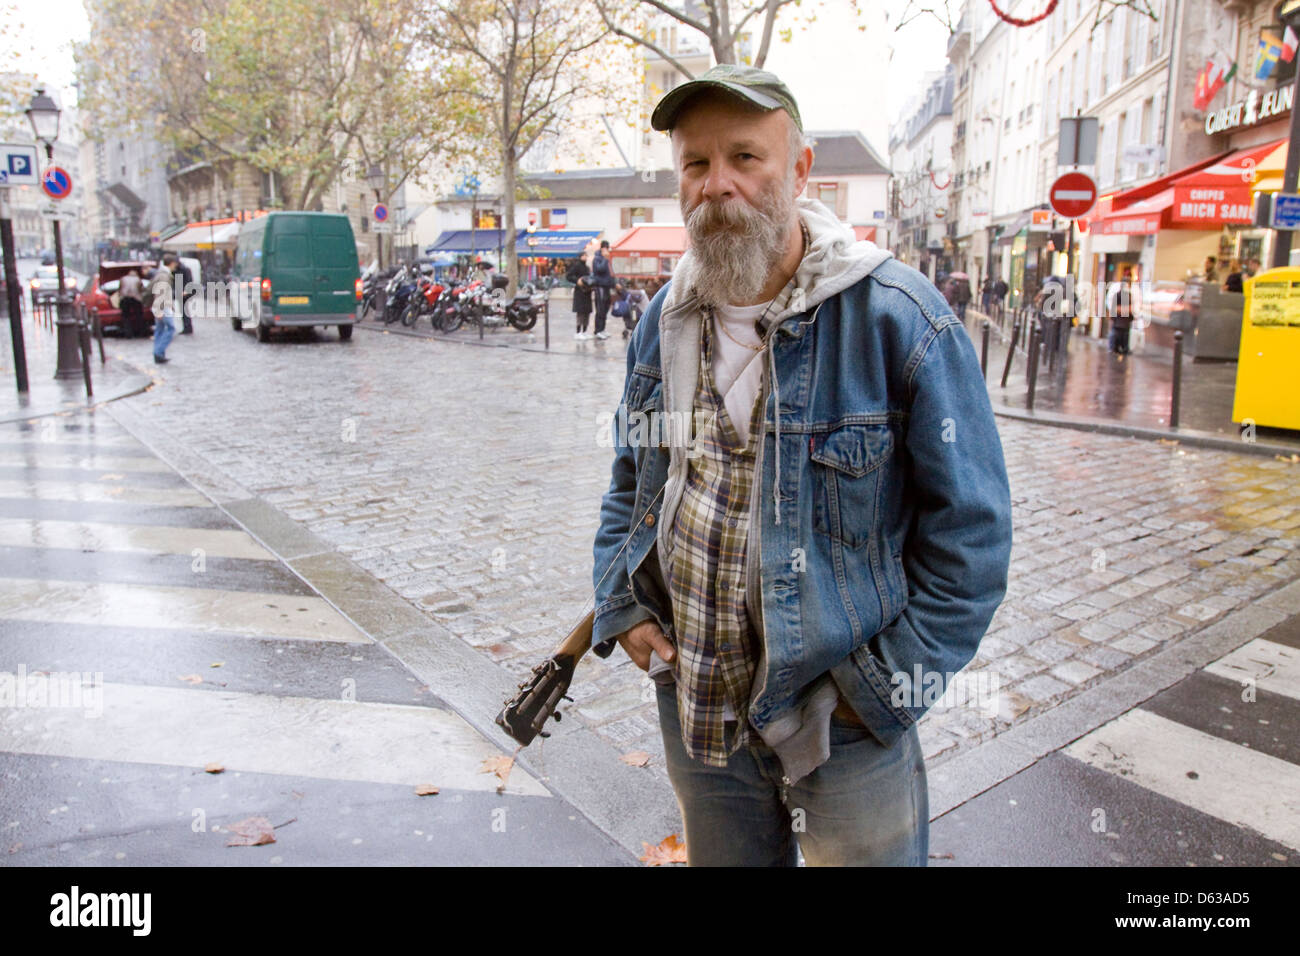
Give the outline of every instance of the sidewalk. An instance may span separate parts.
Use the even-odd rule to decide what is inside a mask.
[[[1052,372],[1040,364],[1032,413],[1027,408],[1026,357],[1019,347],[1004,389],[1000,384],[1008,347],[998,324],[991,324],[986,382],[996,412],[1050,424],[1074,424],[1077,428],[1103,422],[1121,432],[1145,438],[1167,437],[1191,444],[1209,444],[1226,450],[1289,454],[1300,452],[1300,432],[1275,428],[1256,428],[1255,449],[1248,448],[1232,418],[1237,363],[1199,362],[1183,357],[1180,419],[1177,431],[1169,428],[1174,363],[1170,352],[1152,348],[1140,349],[1125,357],[1109,353],[1106,341],[1071,332],[1064,358]],[[983,313],[968,307],[965,325],[979,355],[981,347]]]
[[[57,345],[56,332],[34,321],[30,309],[24,308],[23,331],[29,389],[26,394],[18,393],[16,385],[16,367],[7,316],[0,320],[0,423],[20,421],[89,408],[146,390],[153,382],[152,377],[114,355],[117,338],[104,338],[105,363],[99,363],[99,344],[92,339],[91,375],[93,396],[87,397],[83,377],[56,381],[54,374],[57,364]]]

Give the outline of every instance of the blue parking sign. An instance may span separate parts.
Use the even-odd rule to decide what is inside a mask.
[[[1278,193],[1274,195],[1271,219],[1271,227],[1275,229],[1293,230],[1300,229],[1300,194]]]

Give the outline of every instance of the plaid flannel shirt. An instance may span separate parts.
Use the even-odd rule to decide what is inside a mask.
[[[751,429],[748,444],[742,445],[712,378],[711,321],[703,322],[701,365],[693,419],[702,426],[695,436],[697,454],[690,459],[686,483],[672,530],[674,546],[668,582],[677,632],[676,689],[684,747],[691,756],[713,766],[726,766],[728,756],[752,741],[747,710],[759,652],[745,607],[745,560],[758,429]],[[723,701],[729,702],[737,720],[734,738],[727,742]]]

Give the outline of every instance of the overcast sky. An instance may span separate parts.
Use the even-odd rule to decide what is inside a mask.
[[[816,24],[796,42],[786,45],[775,43],[768,65],[790,84],[809,129],[861,128],[875,148],[885,156],[889,123],[896,118],[907,98],[917,93],[924,72],[943,68],[946,62],[947,29],[932,17],[920,17],[896,33],[893,28],[908,0],[862,0],[863,15],[854,22],[846,0],[824,0]],[[19,50],[18,69],[36,74],[72,102],[74,66],[70,42],[88,36],[88,19],[81,0],[17,0],[20,26],[4,39]],[[859,23],[868,25],[865,32],[856,28]],[[960,0],[950,0],[956,11]]]

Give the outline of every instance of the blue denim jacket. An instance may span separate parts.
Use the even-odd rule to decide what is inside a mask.
[[[828,755],[824,732],[800,733],[808,713],[827,714],[838,691],[877,739],[889,746],[918,720],[935,698],[903,695],[918,671],[940,691],[971,658],[1005,592],[1011,545],[1010,495],[1001,444],[974,346],[942,296],[922,274],[851,236],[819,202],[799,200],[799,212],[813,236],[812,248],[796,275],[796,294],[769,327],[760,444],[750,526],[747,601],[764,646],[750,702],[750,723],[776,751],[795,780]],[[672,558],[670,529],[691,452],[681,421],[689,416],[698,364],[701,311],[688,286],[692,264],[688,251],[669,285],[656,295],[629,343],[624,394],[611,433],[616,455],[594,546],[596,597],[593,649],[603,657],[612,652],[616,635],[651,617],[674,640],[671,605],[664,585]]]

